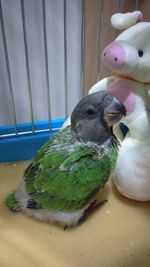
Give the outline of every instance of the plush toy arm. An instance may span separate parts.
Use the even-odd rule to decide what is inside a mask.
[[[111,77],[107,77],[101,80],[91,87],[91,89],[90,89],[88,94],[90,94],[104,90],[106,90],[108,85],[116,78],[113,76],[109,76]]]

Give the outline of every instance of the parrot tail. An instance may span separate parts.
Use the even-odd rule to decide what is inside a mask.
[[[21,209],[21,207],[15,196],[15,192],[14,192],[10,194],[9,194],[5,200],[5,204],[7,205],[10,210],[14,212],[22,210]]]

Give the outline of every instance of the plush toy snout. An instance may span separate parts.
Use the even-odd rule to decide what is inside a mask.
[[[122,45],[118,42],[114,42],[110,44],[104,49],[102,56],[104,63],[111,68],[111,69],[116,70],[120,69],[125,63],[125,51]]]
[[[137,48],[125,41],[114,41],[105,48],[102,54],[102,59],[104,63],[105,64],[113,71],[124,74],[130,72],[137,66],[139,57]]]

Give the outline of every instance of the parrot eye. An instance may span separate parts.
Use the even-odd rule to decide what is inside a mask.
[[[90,108],[91,109],[87,109],[86,111],[86,115],[87,113],[88,117],[93,117],[91,116],[95,115],[95,111],[94,110]]]
[[[143,55],[143,52],[140,48],[138,51],[139,58],[140,57],[144,56]]]

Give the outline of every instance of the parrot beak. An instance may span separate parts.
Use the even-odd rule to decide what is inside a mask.
[[[107,107],[104,110],[104,116],[105,120],[109,126],[113,126],[116,123],[120,121],[123,116],[126,116],[126,111],[125,107],[122,102],[121,102],[115,98],[114,98],[112,103]]]

